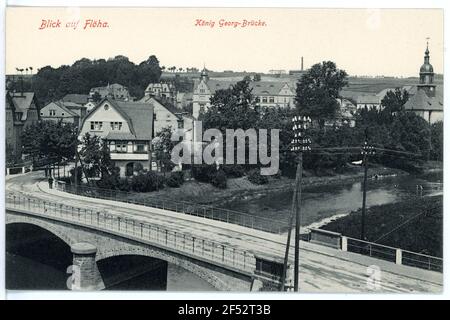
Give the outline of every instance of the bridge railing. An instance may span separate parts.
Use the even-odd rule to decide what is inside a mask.
[[[248,214],[227,209],[225,209],[183,201],[177,201],[170,199],[166,199],[159,197],[145,195],[144,199],[136,199],[136,193],[109,189],[105,189],[87,186],[74,186],[57,180],[56,188],[61,191],[88,197],[117,201],[135,204],[155,208],[163,209],[213,220],[221,221],[267,232],[279,234],[288,230],[288,224],[286,222],[255,216]]]
[[[78,225],[114,234],[160,247],[184,255],[224,267],[228,267],[253,274],[256,264],[256,260],[253,253],[239,249],[235,247],[167,228],[167,227],[133,218],[110,213],[72,206],[62,203],[46,201],[41,199],[14,194],[6,194],[6,208],[12,210],[21,210],[26,213],[50,219]]]
[[[438,257],[422,254],[380,244],[361,240],[359,239],[347,237],[341,237],[346,239],[346,241],[342,241],[343,245],[342,250],[357,253],[389,261],[398,264],[410,266],[434,271],[441,272],[443,271],[443,259]]]

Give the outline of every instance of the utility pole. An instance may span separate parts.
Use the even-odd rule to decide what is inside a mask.
[[[374,155],[375,151],[374,147],[369,145],[368,142],[368,131],[366,127],[365,138],[365,143],[364,141],[363,151],[362,149],[361,153],[363,156],[364,173],[363,186],[363,198],[362,202],[361,221],[361,240],[365,241],[365,225],[366,205],[366,195],[367,183],[368,163],[368,159],[369,155]]]
[[[293,218],[295,214],[295,247],[294,270],[294,291],[299,292],[299,263],[300,241],[301,204],[301,186],[303,166],[303,152],[311,150],[310,146],[311,140],[305,136],[305,132],[308,126],[311,122],[311,118],[307,117],[294,116],[292,120],[293,124],[294,137],[291,143],[291,151],[298,152],[297,166],[292,208],[292,212],[290,221],[283,268],[283,272],[281,280],[281,290],[284,291],[290,243]]]

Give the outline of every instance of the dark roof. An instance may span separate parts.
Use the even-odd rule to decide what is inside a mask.
[[[70,115],[76,117],[74,116],[79,116],[76,113],[66,106],[64,102],[62,101],[56,101],[58,102],[53,102],[54,103]],[[48,104],[45,106],[47,106],[52,103],[52,102]]]
[[[252,88],[252,94],[257,96],[270,95],[278,95],[282,88],[286,85],[294,92],[295,92],[291,86],[288,82],[276,81],[253,81],[249,83],[250,88]],[[221,80],[208,80],[206,83],[212,95],[218,90],[230,88],[237,83],[237,81]],[[194,88],[197,88],[201,80],[195,80],[194,84]]]
[[[94,114],[97,109],[105,102],[107,102],[117,110],[127,122],[130,128],[131,134],[123,133],[119,133],[120,137],[115,137],[115,139],[122,139],[151,140],[153,137],[153,107],[150,103],[128,102],[117,101],[107,97],[99,102],[92,110],[89,114],[90,115]],[[85,122],[90,117],[88,116],[83,119],[82,128]],[[109,133],[106,138],[111,138],[114,134]]]
[[[89,95],[85,94],[66,94],[62,99],[62,101],[67,102],[71,102],[83,105],[87,103],[89,98]]]
[[[418,111],[422,110],[429,111],[443,111],[443,104],[442,99],[439,99],[439,97],[432,97],[428,96],[424,90],[419,89],[404,105],[405,110],[409,110]]]
[[[22,112],[22,118],[19,120],[25,121],[27,118],[28,114],[28,110],[30,110],[33,102],[35,103],[37,109],[39,109],[36,98],[35,93],[33,92],[13,93],[9,91],[5,93],[9,96],[8,101],[12,102],[15,110],[15,112]]]
[[[153,105],[155,102],[162,106],[174,115],[179,116],[183,111],[176,107],[171,103],[170,102],[165,100],[158,97],[150,96],[145,96],[140,100],[137,102],[145,103],[149,103]]]

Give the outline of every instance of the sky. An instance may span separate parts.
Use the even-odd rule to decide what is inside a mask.
[[[325,60],[331,60],[351,75],[388,76],[417,76],[424,54],[428,37],[432,64],[436,73],[443,73],[444,44],[443,39],[443,9],[333,9],[217,8],[41,8],[8,7],[6,14],[6,74],[14,74],[16,69],[32,66],[34,70],[49,65],[56,67],[65,64],[71,64],[81,58],[97,59],[125,55],[133,62],[140,63],[153,54],[157,56],[161,65],[167,66],[206,68],[217,71],[227,70],[259,72],[267,72],[272,69],[292,70],[300,68],[300,60],[303,55],[305,68]],[[220,21],[241,22],[245,19],[264,22],[265,26],[236,27],[219,25]],[[83,28],[88,19],[100,21],[109,25],[103,27]],[[43,20],[59,21],[60,27],[40,29]],[[195,26],[198,19],[214,22],[214,26]],[[74,29],[70,23],[80,21]]]

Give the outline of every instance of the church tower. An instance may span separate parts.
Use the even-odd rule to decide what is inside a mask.
[[[428,41],[427,43],[427,47],[425,52],[424,61],[424,62],[420,69],[420,81],[418,85],[418,89],[420,90],[424,90],[427,95],[431,97],[435,97],[435,90],[436,86],[433,82],[434,78],[434,72],[433,67],[430,63],[430,58],[428,46]]]

